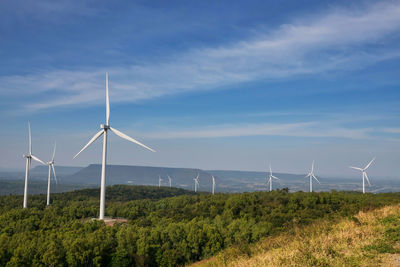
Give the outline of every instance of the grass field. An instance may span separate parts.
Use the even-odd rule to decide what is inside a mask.
[[[214,257],[192,265],[197,267],[204,266],[321,266],[400,266],[400,205],[392,205],[371,211],[360,212],[355,216],[334,222],[323,220],[303,228],[297,228],[292,232],[264,239],[257,243],[249,246],[238,246],[226,249]]]

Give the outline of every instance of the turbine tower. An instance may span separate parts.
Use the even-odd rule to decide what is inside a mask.
[[[309,177],[310,181],[310,192],[312,192],[312,179],[314,179],[320,184],[319,180],[317,178],[314,174],[314,160],[312,163],[312,167],[310,172],[309,174],[305,176],[306,177],[304,178]]]
[[[362,168],[350,166],[350,168],[354,169],[359,170],[362,172],[362,181],[363,193],[365,193],[365,177],[368,183],[370,187],[371,185],[369,179],[367,175],[366,171],[370,166],[375,159],[375,157],[363,168]]]
[[[29,153],[22,156],[26,158],[25,183],[24,192],[23,208],[27,208],[27,204],[28,188],[28,183],[29,171],[31,163],[32,158],[33,159],[38,162],[44,165],[46,165],[46,163],[36,157],[32,154],[32,150],[31,135],[30,123],[28,121],[28,149]]]
[[[215,187],[216,181],[215,183],[215,178],[216,177],[212,176],[212,194],[214,195],[215,191]]]
[[[101,130],[93,136],[91,140],[73,157],[75,158],[90,145],[95,141],[103,134],[103,145],[102,164],[101,181],[100,204],[100,210],[99,219],[102,220],[104,219],[105,203],[105,195],[106,173],[106,169],[107,147],[107,139],[108,129],[120,137],[134,143],[139,145],[153,152],[156,151],[125,134],[110,126],[109,119],[110,114],[108,84],[108,73],[106,73],[106,124],[101,124],[100,126]]]
[[[158,182],[158,186],[160,189],[161,185],[162,179],[160,175],[157,177],[159,177]]]
[[[50,205],[50,186],[51,180],[50,182],[51,176],[51,169],[53,172],[54,178],[57,184],[57,180],[54,165],[55,154],[56,148],[56,143],[55,143],[52,157],[51,161],[47,163],[48,167],[49,167],[48,172],[48,180],[47,197],[47,206]]]
[[[281,180],[279,178],[275,177],[272,173],[271,164],[269,165],[270,171],[269,178],[267,184],[268,185],[269,183],[269,190],[271,193],[272,189],[272,181],[273,179],[277,180]]]
[[[195,192],[197,192],[197,188],[199,185],[199,173],[198,173],[196,178],[192,179],[194,180]]]
[[[169,181],[169,185],[170,189],[172,186],[172,180],[170,176],[168,175],[167,175]]]

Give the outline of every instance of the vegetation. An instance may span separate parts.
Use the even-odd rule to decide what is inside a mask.
[[[4,179],[0,178],[0,195],[23,194],[24,188],[24,179]],[[63,192],[80,189],[90,187],[84,185],[74,184],[62,183],[56,184],[52,183],[52,192],[58,193]],[[31,180],[29,182],[29,190],[30,194],[45,194],[47,191],[47,181]]]
[[[100,221],[87,219],[98,216],[99,189],[90,189],[54,195],[52,206],[45,208],[45,196],[29,196],[30,209],[22,209],[22,196],[0,196],[0,266],[30,266],[34,265],[65,266],[175,266],[183,265],[208,258],[229,247],[240,247],[241,251],[250,251],[251,244],[265,237],[280,235],[322,220],[337,221],[344,217],[350,217],[361,211],[372,210],[378,207],[399,202],[399,193],[371,194],[361,194],[353,192],[289,193],[287,189],[278,191],[236,194],[197,194],[181,189],[144,186],[118,186],[107,187],[106,216],[129,218],[128,224],[119,224],[109,227]]]
[[[306,227],[272,237],[268,237],[255,244],[248,247],[246,251],[237,246],[226,249],[213,258],[197,263],[195,267],[228,266],[343,266],[399,266],[400,258],[400,205],[391,205],[373,211],[361,212],[354,216],[343,218],[338,222],[325,219]]]

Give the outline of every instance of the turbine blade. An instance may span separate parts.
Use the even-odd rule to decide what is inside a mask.
[[[271,164],[269,164],[270,173],[272,176],[272,171]]]
[[[364,170],[358,167],[349,166],[349,168],[355,169],[358,170],[362,171]]]
[[[277,180],[281,180],[280,179],[272,175],[271,177]]]
[[[320,185],[321,183],[320,182],[314,174],[313,177]]]
[[[57,177],[56,179],[56,174],[54,164],[51,164],[52,170],[53,170],[54,178],[56,182],[56,184],[58,184]]]
[[[47,164],[35,156],[33,155],[30,156],[36,161],[44,165],[48,165]]]
[[[120,137],[127,140],[137,144],[153,152],[157,152],[156,151],[149,147],[130,137],[114,128],[110,127],[110,130]]]
[[[311,173],[313,173],[314,169],[314,159],[312,162],[312,168]]]
[[[370,166],[375,159],[375,156],[367,165],[364,169],[365,170]]]
[[[106,124],[109,125],[109,117],[110,113],[109,100],[109,96],[108,79],[108,74],[106,71]]]
[[[29,155],[32,154],[32,147],[31,136],[31,132],[30,123],[28,120],[28,145]]]
[[[369,185],[370,186],[371,186],[368,176],[366,172],[364,172],[366,178]]]
[[[195,179],[197,180],[199,177],[199,173],[198,173]]]
[[[90,141],[72,158],[74,159],[83,151],[96,140],[104,133],[104,130],[102,130],[100,131],[94,135]]]
[[[54,148],[52,158],[52,162],[54,162],[55,155],[56,149],[56,143],[55,141]]]

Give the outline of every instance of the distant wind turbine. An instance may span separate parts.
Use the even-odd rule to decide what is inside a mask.
[[[167,175],[169,181],[169,185],[170,189],[172,186],[172,180],[170,176],[168,175]]]
[[[314,174],[314,160],[312,163],[312,167],[310,173],[307,173],[309,174],[304,177],[309,177],[310,181],[310,192],[312,192],[312,179],[314,179],[320,184],[319,180],[317,178]]]
[[[267,184],[267,186],[269,182],[269,190],[271,193],[272,189],[272,181],[273,179],[277,180],[281,180],[279,178],[275,177],[272,173],[271,164],[269,165],[270,171],[269,178]]]
[[[370,166],[375,159],[375,157],[363,168],[362,168],[350,166],[350,168],[358,170],[362,172],[362,181],[363,193],[365,193],[365,179],[366,179],[370,187],[371,185],[369,179],[367,175],[366,171]]]
[[[158,185],[159,189],[161,187],[162,179],[160,175],[159,174]]]
[[[194,180],[195,189],[195,192],[197,192],[197,189],[199,185],[199,173],[198,173],[196,178],[192,179]]]
[[[90,145],[102,135],[103,135],[103,149],[102,164],[101,181],[100,204],[100,210],[99,219],[102,220],[104,219],[105,203],[105,195],[106,173],[106,166],[107,144],[107,136],[108,130],[110,130],[117,135],[122,138],[139,145],[153,152],[156,151],[147,146],[132,138],[125,134],[110,126],[109,121],[110,110],[109,103],[108,77],[108,73],[106,73],[106,124],[101,124],[100,126],[101,130],[93,136],[91,140],[73,157],[75,158]]]
[[[216,177],[212,176],[212,193],[214,196],[215,190],[215,184],[216,186],[215,178]]]
[[[24,192],[23,208],[27,208],[27,204],[28,188],[28,183],[29,171],[31,164],[31,160],[33,159],[38,162],[44,165],[46,165],[46,163],[41,160],[33,155],[32,152],[31,132],[30,126],[30,122],[28,122],[28,149],[29,153],[22,156],[26,158],[25,183]]]
[[[51,176],[51,169],[53,172],[54,178],[57,184],[56,172],[55,174],[54,162],[56,149],[56,143],[55,143],[52,157],[51,162],[50,160],[47,164],[49,168],[48,171],[48,180],[47,197],[47,205],[50,205],[50,186],[51,180],[50,182]]]

